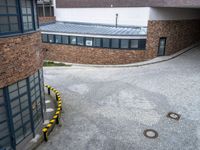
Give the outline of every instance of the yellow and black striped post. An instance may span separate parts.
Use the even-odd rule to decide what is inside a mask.
[[[43,130],[43,134],[44,140],[46,143],[48,141],[48,137],[47,130],[48,132],[47,128],[43,128],[42,132]]]

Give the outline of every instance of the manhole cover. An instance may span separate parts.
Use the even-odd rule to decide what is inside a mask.
[[[176,113],[172,112],[169,112],[167,116],[168,117],[175,120],[179,120],[180,119],[180,115]]]
[[[148,138],[154,139],[158,137],[158,133],[154,130],[152,129],[148,129],[144,131],[144,136]]]

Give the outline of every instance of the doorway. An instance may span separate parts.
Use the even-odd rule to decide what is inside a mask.
[[[166,39],[167,38],[164,37],[160,38],[159,43],[158,52],[158,56],[164,56],[165,54],[166,43]]]

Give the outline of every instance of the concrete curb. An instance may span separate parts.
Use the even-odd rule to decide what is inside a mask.
[[[87,67],[104,68],[114,68],[131,67],[138,67],[143,66],[150,65],[163,62],[171,60],[191,50],[192,49],[197,47],[200,46],[200,42],[197,43],[192,45],[184,49],[183,49],[172,55],[168,56],[157,57],[151,60],[149,60],[141,62],[129,64],[113,65],[98,65],[84,64],[80,64],[70,63],[54,61],[52,62],[56,63],[62,63],[68,66],[81,67]],[[44,60],[47,61],[49,60]]]

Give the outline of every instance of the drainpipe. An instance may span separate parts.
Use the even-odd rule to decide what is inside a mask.
[[[115,25],[117,29],[118,26],[118,12],[116,15],[116,22]]]

